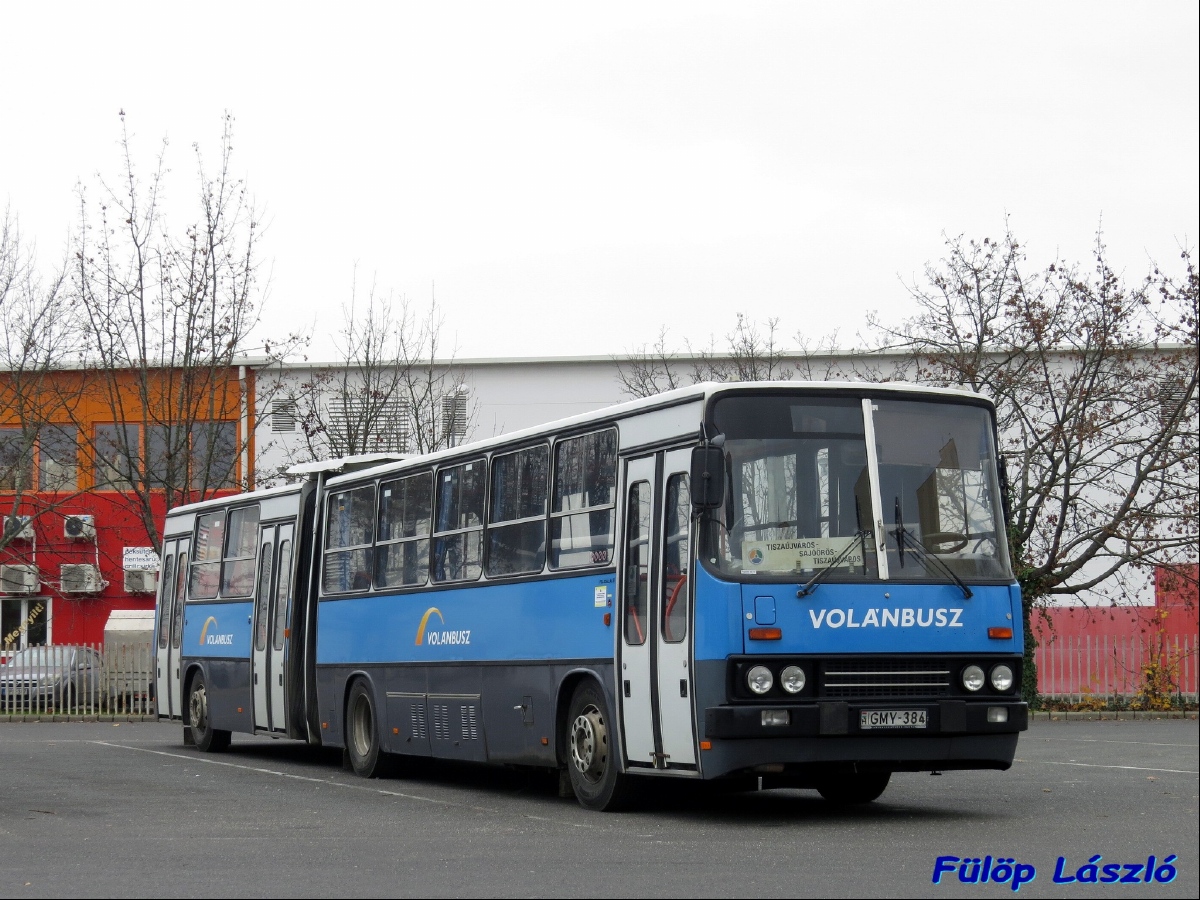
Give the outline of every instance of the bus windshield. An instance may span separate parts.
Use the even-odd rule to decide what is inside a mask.
[[[727,476],[724,507],[714,515],[709,557],[725,575],[807,579],[824,570],[822,580],[860,580],[880,577],[874,532],[883,521],[889,579],[947,580],[947,569],[962,578],[1008,578],[990,417],[985,409],[965,405],[894,400],[875,400],[871,405],[880,492],[874,494],[867,450],[867,426],[862,398],[836,398],[736,395],[718,399],[712,414],[718,431],[726,436]],[[874,509],[873,496],[882,498],[882,510]]]

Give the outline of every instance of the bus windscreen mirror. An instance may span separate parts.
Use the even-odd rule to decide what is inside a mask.
[[[692,504],[695,509],[716,509],[722,505],[725,479],[725,457],[721,447],[707,445],[695,447],[692,452],[690,481]]]

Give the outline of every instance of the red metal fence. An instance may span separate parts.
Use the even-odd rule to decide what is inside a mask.
[[[1123,697],[1130,698],[1143,693],[1147,666],[1156,665],[1166,672],[1171,686],[1171,694],[1195,701],[1197,697],[1197,636],[1164,635],[1160,636],[1052,635],[1041,639],[1035,651],[1039,691],[1044,696],[1075,702],[1091,698]]]

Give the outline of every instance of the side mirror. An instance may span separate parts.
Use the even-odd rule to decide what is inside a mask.
[[[695,510],[711,510],[719,508],[723,502],[725,479],[725,457],[722,447],[709,444],[693,447],[691,459],[690,485],[692,505]]]

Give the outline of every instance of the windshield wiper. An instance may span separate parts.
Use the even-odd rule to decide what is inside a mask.
[[[797,597],[804,597],[810,594],[821,582],[828,573],[839,565],[855,547],[853,539],[835,559],[821,569],[805,584],[798,590]],[[853,537],[859,539],[862,549],[864,567],[866,560],[865,539],[871,535],[870,531],[858,530]]]
[[[898,523],[896,527],[896,534],[898,551],[902,554],[905,543],[909,543],[909,549],[927,568],[932,563],[944,574],[950,578],[962,591],[966,600],[972,598],[973,592],[945,562],[936,556],[930,553],[918,539],[907,531],[902,524]]]

